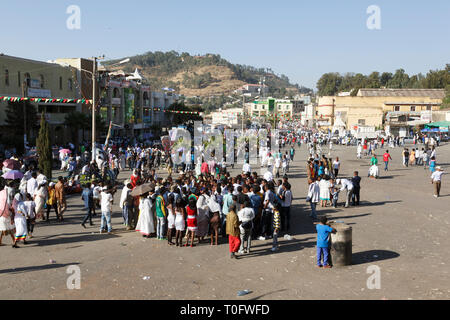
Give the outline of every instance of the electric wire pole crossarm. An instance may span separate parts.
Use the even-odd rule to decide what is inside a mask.
[[[93,83],[92,85],[93,89],[92,98],[92,148],[91,152],[92,156],[92,161],[95,161],[95,156],[96,156],[95,152],[96,148],[96,123],[95,110],[96,106],[97,80],[97,60],[100,60],[105,58],[104,54],[103,56],[97,57],[93,57],[93,70],[92,72],[88,70],[82,69],[79,70],[90,74],[91,74]],[[129,57],[128,59],[123,60],[116,64],[111,65],[110,67],[126,63],[130,61]]]

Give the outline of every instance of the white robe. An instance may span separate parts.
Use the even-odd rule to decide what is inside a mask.
[[[140,211],[138,222],[136,227],[136,231],[140,232],[142,235],[146,235],[147,236],[151,234],[156,232],[153,214],[152,209],[152,205],[150,199],[146,198],[145,199],[141,199],[139,207],[139,211]]]
[[[369,173],[370,176],[377,177],[379,176],[379,170],[378,166],[374,165],[373,164],[370,168]]]
[[[15,236],[16,240],[25,240],[27,236],[27,218],[26,220],[27,212],[26,208],[23,201],[22,203],[22,201],[17,204],[15,216],[14,218],[14,222],[16,230]]]

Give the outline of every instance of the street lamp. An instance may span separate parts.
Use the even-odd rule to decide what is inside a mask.
[[[100,60],[105,58],[104,54],[103,56],[97,57],[93,57],[93,70],[92,72],[84,69],[80,69],[80,71],[83,71],[92,75],[93,88],[92,99],[92,153],[92,161],[95,161],[96,151],[96,138],[95,140],[96,133],[96,129],[95,108],[96,104],[95,103],[96,99],[97,83],[96,79],[97,77],[97,70],[96,68],[97,64],[97,60]],[[123,64],[128,62],[131,60],[128,58],[123,60],[118,63],[109,66],[115,66]]]

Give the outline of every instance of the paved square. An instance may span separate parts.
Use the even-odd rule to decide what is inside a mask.
[[[251,253],[237,260],[229,259],[227,240],[221,239],[218,248],[205,244],[192,248],[169,247],[165,241],[143,238],[136,232],[124,231],[119,204],[120,192],[116,193],[113,216],[114,235],[99,234],[100,217],[94,219],[95,226],[84,230],[81,226],[83,204],[79,195],[70,197],[64,224],[56,223],[54,216],[50,224],[39,222],[35,228],[34,237],[26,247],[22,243],[19,249],[11,249],[10,238],[3,238],[4,247],[0,247],[0,299],[7,299],[208,299],[237,299],[238,290],[250,289],[252,293],[239,299],[450,299],[450,262],[448,246],[450,195],[450,181],[444,174],[440,199],[433,198],[433,187],[430,182],[430,172],[420,167],[403,167],[401,163],[401,147],[390,151],[393,158],[389,172],[384,172],[380,163],[380,180],[368,179],[369,159],[356,160],[356,147],[335,146],[332,156],[341,158],[341,176],[349,176],[357,169],[361,177],[361,206],[343,209],[341,196],[339,208],[318,208],[319,215],[324,214],[332,220],[342,220],[353,227],[353,265],[323,270],[315,267],[316,233],[309,215],[309,207],[305,201],[307,190],[305,175],[306,148],[302,146],[297,152],[289,174],[295,200],[292,209],[292,240],[281,239],[279,252],[270,252],[271,241],[254,241]],[[67,268],[72,265],[79,266],[81,273],[81,289],[68,290],[67,285]],[[379,266],[381,274],[381,289],[367,288],[368,266]],[[437,163],[450,171],[450,144],[437,148]],[[120,174],[122,180],[130,176],[130,170]],[[379,148],[377,154],[382,156]]]

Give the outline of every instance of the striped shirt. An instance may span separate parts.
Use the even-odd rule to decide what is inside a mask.
[[[273,217],[273,228],[276,229],[280,229],[281,225],[281,223],[280,214],[278,210],[274,210]]]

